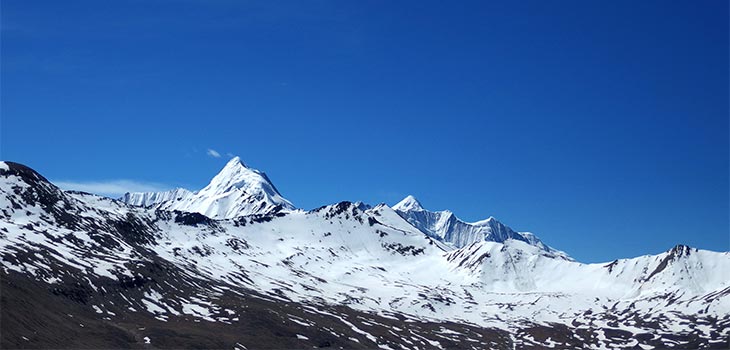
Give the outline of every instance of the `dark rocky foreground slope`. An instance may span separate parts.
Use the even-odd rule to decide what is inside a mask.
[[[147,312],[140,302],[147,283],[156,283],[166,278],[165,273],[148,273],[149,280],[131,285],[113,284],[105,285],[106,293],[97,293],[83,283],[71,282],[67,285],[50,286],[13,272],[2,275],[2,348],[137,348],[282,349],[339,348],[352,349],[372,349],[385,346],[396,348],[399,344],[424,348],[434,348],[432,343],[437,342],[445,348],[511,348],[509,335],[503,331],[447,322],[408,322],[396,315],[385,317],[353,310],[343,306],[326,307],[271,300],[248,290],[243,293],[225,292],[215,298],[215,303],[222,309],[211,317],[214,321],[186,315],[171,316],[162,320]],[[100,300],[112,306],[99,313],[91,306]],[[460,334],[447,337],[437,336],[447,330]],[[374,339],[355,331],[355,327],[369,333]],[[194,293],[195,286],[187,284],[190,293]],[[206,287],[202,281],[197,281],[201,287]]]

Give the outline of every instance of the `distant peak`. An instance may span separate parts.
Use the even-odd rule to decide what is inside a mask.
[[[225,167],[225,168],[232,167],[242,167],[247,168],[247,167],[240,158],[239,156],[235,156],[229,160]]]
[[[669,255],[673,257],[679,257],[686,256],[690,255],[693,249],[687,245],[679,244],[674,247],[668,251]]]
[[[501,222],[494,217],[490,216],[486,219],[474,222],[470,222],[469,224],[471,225],[478,226],[486,226],[499,225],[503,225]]]
[[[394,206],[393,209],[403,211],[413,211],[424,210],[420,202],[412,195],[409,195]]]
[[[356,207],[361,210],[364,211],[372,208],[372,206],[361,201],[358,201],[354,203],[355,207]]]

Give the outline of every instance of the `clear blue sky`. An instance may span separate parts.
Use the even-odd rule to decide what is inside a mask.
[[[305,209],[349,199],[392,204],[412,193],[429,209],[449,209],[470,222],[492,215],[516,229],[533,231],[549,244],[583,261],[593,262],[660,252],[680,243],[713,250],[729,250],[728,1],[519,1],[492,2],[290,1],[40,1],[6,0],[2,2],[2,115],[0,121],[0,157],[29,165],[53,180],[132,188],[203,187],[226,161],[227,153],[238,155],[249,165],[267,172],[284,196]],[[219,152],[220,158],[208,156],[208,148]]]

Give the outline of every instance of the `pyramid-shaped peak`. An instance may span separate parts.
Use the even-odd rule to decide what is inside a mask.
[[[248,168],[245,163],[241,160],[239,156],[233,156],[228,162],[224,168],[234,168],[239,167]]]
[[[265,173],[255,169],[247,167],[241,159],[236,156],[231,159],[223,168],[211,181],[209,185],[200,192],[213,190],[218,193],[228,192],[234,188],[242,189],[249,192],[262,190],[272,195],[279,194]]]
[[[255,214],[264,214],[282,210],[292,210],[296,208],[281,195],[265,173],[246,166],[239,157],[232,157],[207,186],[198,191],[176,190],[159,193],[140,193],[130,194],[123,197],[124,201],[133,205],[150,206],[155,205],[158,209],[169,210],[176,210],[199,213],[215,219],[223,219]]]
[[[424,209],[420,202],[412,195],[409,195],[394,206],[393,207],[394,210],[405,211],[415,211],[424,210]]]

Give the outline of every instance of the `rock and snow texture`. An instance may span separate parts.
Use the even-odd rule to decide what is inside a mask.
[[[294,206],[281,195],[265,173],[247,167],[238,157],[234,157],[226,165],[212,180],[206,187],[196,192],[192,192],[181,188],[164,192],[140,193],[127,193],[120,199],[128,204],[164,210],[175,210],[200,213],[214,219],[223,219],[255,214],[266,214],[274,211],[285,210],[293,210]]]
[[[570,259],[566,253],[552,248],[546,245],[532,233],[524,232],[517,232],[492,217],[481,221],[470,223],[460,220],[450,210],[438,211],[427,211],[415,197],[410,195],[392,207],[396,212],[419,230],[432,237],[459,248],[465,247],[473,243],[485,241],[502,243],[508,240],[515,240],[522,241],[537,247],[552,255]]]
[[[517,240],[515,231],[483,222],[473,242],[458,248],[436,230],[424,233],[403,218],[403,212],[426,212],[414,198],[394,207],[344,202],[309,211],[281,211],[217,220],[196,213],[139,207],[96,196],[61,191],[31,169],[15,163],[0,163],[0,252],[3,276],[26,276],[44,284],[39,293],[51,291],[82,300],[90,314],[114,320],[141,314],[172,324],[193,318],[202,323],[235,324],[245,319],[235,301],[248,296],[282,305],[297,305],[282,315],[308,327],[290,333],[294,340],[307,341],[321,338],[322,325],[303,317],[285,316],[298,311],[346,326],[349,333],[334,334],[345,348],[413,348],[407,342],[424,343],[417,348],[448,347],[445,338],[423,340],[434,330],[406,337],[400,332],[392,342],[374,330],[374,321],[359,322],[364,314],[400,321],[387,327],[397,333],[428,322],[445,322],[444,334],[454,337],[466,334],[465,328],[454,331],[453,325],[481,327],[512,335],[494,338],[496,346],[474,335],[461,339],[454,348],[498,348],[511,340],[518,348],[613,348],[724,347],[730,337],[730,254],[699,250],[681,245],[662,253],[598,264],[582,264],[548,252],[527,234]],[[212,181],[211,193],[223,193],[239,185],[235,175]],[[355,310],[359,317],[347,317],[342,310]],[[307,343],[289,347],[309,348],[320,345]],[[484,237],[500,237],[500,242],[488,241]],[[150,337],[158,345],[161,334]]]

